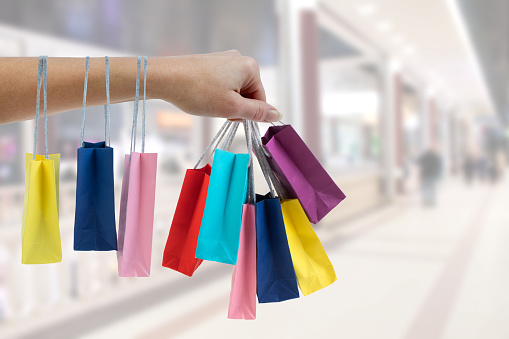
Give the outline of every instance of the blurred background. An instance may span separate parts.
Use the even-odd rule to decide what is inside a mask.
[[[80,111],[74,111],[50,117],[50,152],[62,154],[60,186],[60,226],[64,253],[62,264],[21,266],[20,232],[24,189],[24,152],[31,152],[34,122],[30,121],[0,126],[0,338],[309,338],[509,338],[509,264],[508,160],[509,2],[502,0],[429,0],[425,1],[371,0],[156,0],[134,1],[107,0],[29,1],[4,0],[0,2],[0,56],[156,56],[202,53],[235,49],[258,60],[268,99],[297,130],[348,198],[315,227],[337,271],[338,282],[312,295],[278,304],[259,305],[257,321],[226,320],[232,267],[207,261],[191,279],[161,266],[162,253],[186,168],[191,167],[223,121],[192,117],[165,102],[150,101],[147,106],[147,150],[159,153],[151,278],[118,278],[115,253],[80,253],[72,251],[76,170],[76,149],[79,143]],[[112,106],[112,144],[114,148],[118,209],[123,155],[129,151],[131,103]],[[103,108],[98,106],[87,110],[87,140],[103,139]],[[233,148],[242,151],[243,137],[239,132]],[[265,193],[264,181],[257,178],[258,193]]]

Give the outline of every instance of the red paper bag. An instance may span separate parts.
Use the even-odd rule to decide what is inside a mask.
[[[208,164],[202,168],[196,169],[188,169],[186,173],[169,234],[164,251],[162,265],[182,273],[188,276],[192,276],[203,260],[195,257],[197,242],[204,209],[207,195],[209,180],[212,167]]]

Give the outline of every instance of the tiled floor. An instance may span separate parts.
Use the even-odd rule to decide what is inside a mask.
[[[309,296],[283,303],[258,305],[256,321],[239,321],[226,319],[230,282],[229,270],[213,276],[209,273],[219,268],[210,264],[192,278],[197,281],[210,279],[183,293],[176,291],[173,296],[124,317],[113,319],[109,325],[98,328],[81,337],[86,339],[113,338],[320,338],[432,339],[436,338],[467,339],[486,339],[509,338],[509,220],[509,191],[507,181],[498,185],[479,184],[469,187],[452,179],[442,185],[437,208],[421,208],[418,197],[414,196],[342,225],[337,225],[333,215],[317,230],[336,269],[338,281],[327,288]]]

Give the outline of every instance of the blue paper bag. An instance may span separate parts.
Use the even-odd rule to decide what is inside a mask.
[[[214,157],[205,206],[196,249],[196,257],[201,259],[236,265],[240,236],[242,208],[246,199],[247,187],[247,175],[249,159],[249,154],[235,154],[216,148]]]
[[[86,93],[89,59],[87,56],[86,65],[84,95],[82,114],[81,146],[77,151],[77,168],[76,201],[74,236],[74,251],[100,251],[117,250],[117,240],[115,216],[113,160],[113,148],[106,145],[106,141],[92,143],[83,141],[85,121]],[[105,108],[105,140],[109,139],[109,103],[109,86],[107,86],[107,104]],[[106,72],[108,80],[108,60],[106,56]]]
[[[296,276],[290,252],[281,209],[280,199],[276,198],[271,198],[268,193],[266,196],[256,195],[256,210],[257,264],[257,294],[259,303],[279,302],[291,299],[298,298],[299,294]]]
[[[75,227],[74,232],[74,249],[84,251],[95,250],[100,251],[117,250],[117,241],[115,217],[114,194],[113,165],[113,148],[109,147],[107,147],[104,141],[96,143],[83,142],[83,147],[78,148],[78,155],[77,159],[78,167],[77,176],[76,199]]]

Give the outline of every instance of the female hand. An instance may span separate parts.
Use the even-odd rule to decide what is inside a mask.
[[[201,116],[222,117],[233,119],[245,119],[258,121],[275,122],[281,119],[280,113],[273,107],[266,103],[265,91],[261,82],[258,64],[254,59],[243,56],[236,50],[217,53],[165,58],[153,58],[149,60],[149,67],[153,66],[157,73],[151,76],[155,84],[152,90],[147,86],[147,90],[157,98],[163,99],[172,103],[187,113]],[[150,68],[146,73],[150,75]]]
[[[147,80],[147,97],[155,99],[162,99],[172,103],[187,113],[196,115],[272,122],[280,120],[281,116],[274,108],[265,102],[265,93],[260,78],[258,64],[251,58],[242,56],[236,50],[218,53],[172,57],[148,57]],[[35,118],[36,96],[38,58],[0,58],[0,123],[7,123]],[[80,108],[82,103],[85,65],[85,58],[48,58],[48,86],[47,90],[48,114],[54,114]],[[112,104],[134,100],[136,77],[136,57],[110,57],[110,96]],[[87,106],[105,105],[106,100],[104,58],[91,58],[87,90]],[[139,92],[143,94],[143,81]]]

